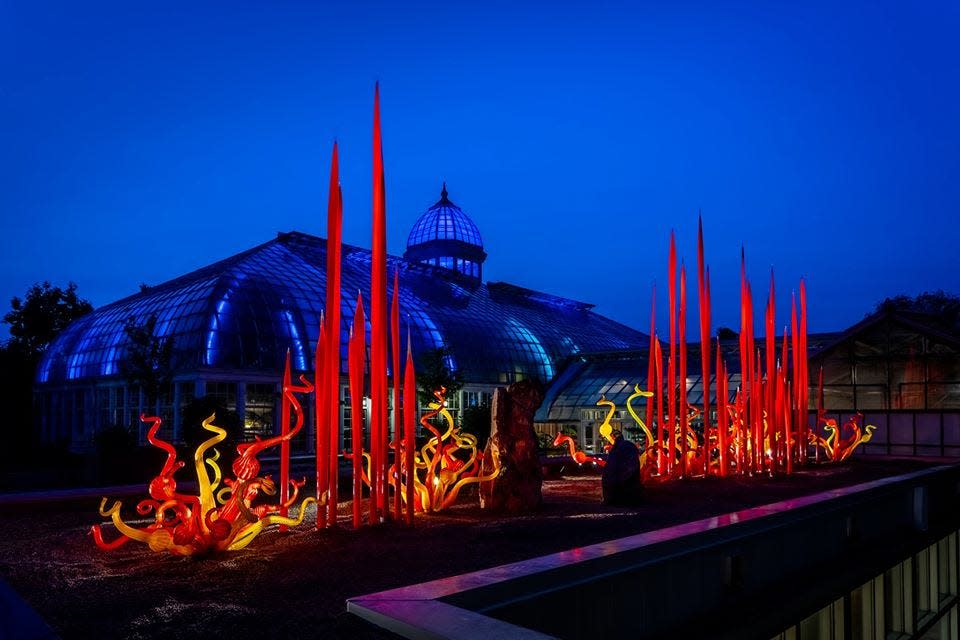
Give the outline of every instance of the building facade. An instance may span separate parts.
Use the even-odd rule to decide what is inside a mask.
[[[182,409],[196,397],[212,397],[238,415],[246,438],[276,431],[279,385],[285,354],[289,349],[295,371],[313,374],[314,354],[326,292],[326,240],[300,232],[291,232],[236,255],[98,309],[69,326],[50,347],[37,370],[36,393],[43,441],[69,443],[74,450],[89,447],[99,429],[117,425],[137,429],[141,412],[163,416],[167,437],[182,438]],[[577,353],[639,348],[645,335],[591,311],[591,305],[501,282],[483,282],[481,269],[486,256],[477,226],[448,197],[445,187],[440,200],[426,211],[414,225],[404,258],[389,257],[388,272],[398,274],[402,346],[409,331],[415,362],[432,350],[444,348],[447,366],[458,373],[465,387],[448,401],[452,410],[485,402],[496,386],[531,377],[549,384],[563,360]],[[125,325],[143,326],[154,318],[154,336],[172,343],[169,382],[151,402],[128,374],[133,347]],[[341,373],[345,400],[347,392],[347,340],[354,315],[357,292],[370,292],[370,250],[344,245],[342,263]],[[342,403],[343,427],[349,433],[349,403]]]
[[[863,413],[865,423],[877,426],[870,443],[860,448],[859,452],[911,455],[960,456],[960,336],[935,317],[884,308],[842,332],[813,334],[808,337],[811,412],[815,410],[820,367],[824,377],[824,406],[829,416],[841,422],[854,414]],[[581,448],[590,453],[603,451],[599,430],[608,410],[596,405],[601,396],[617,404],[610,423],[632,438],[640,433],[625,404],[636,384],[647,389],[648,348],[570,356],[561,369],[536,417],[538,430],[553,435],[562,430],[577,436]],[[691,343],[688,348],[687,402],[692,406],[702,406],[704,385],[700,365],[700,345]],[[730,375],[730,403],[741,382],[737,338],[719,343]],[[710,378],[711,407],[716,408],[716,372]],[[636,406],[642,416],[646,405],[640,399]],[[765,341],[757,340],[757,347],[763,352]],[[778,354],[783,344],[779,336],[776,341]]]

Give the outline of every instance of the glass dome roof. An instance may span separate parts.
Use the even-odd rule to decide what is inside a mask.
[[[407,243],[408,248],[438,240],[457,240],[482,248],[483,244],[479,230],[475,223],[456,205],[448,197],[448,193],[444,182],[440,200],[424,212],[412,227]]]
[[[174,367],[178,374],[216,369],[232,375],[262,373],[274,375],[282,369],[285,350],[290,349],[295,369],[310,370],[325,298],[326,240],[293,232],[280,235],[277,239],[103,307],[71,324],[51,345],[38,367],[37,383],[58,384],[120,377],[124,362],[130,357],[130,344],[123,327],[128,318],[140,323],[155,315],[157,336],[172,339]],[[550,381],[560,360],[574,353],[639,348],[647,338],[641,333],[591,311],[589,305],[503,283],[470,283],[449,270],[390,256],[387,270],[399,272],[399,299],[402,335],[410,331],[415,359],[429,349],[445,346],[452,352],[451,366],[468,382],[501,383],[528,376]],[[370,292],[370,250],[344,245],[342,273],[341,372],[346,372],[346,347],[357,291]]]

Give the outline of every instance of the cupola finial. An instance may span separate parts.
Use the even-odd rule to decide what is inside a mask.
[[[441,194],[441,200],[443,201],[448,200],[448,194],[445,181],[443,183]]]

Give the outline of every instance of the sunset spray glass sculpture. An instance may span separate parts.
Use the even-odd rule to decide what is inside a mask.
[[[277,436],[239,445],[232,467],[233,476],[225,479],[218,464],[219,453],[214,447],[226,438],[227,432],[214,424],[215,414],[203,421],[202,427],[213,435],[196,448],[193,459],[199,493],[191,495],[178,492],[174,475],[185,463],[178,461],[175,447],[157,436],[162,422],[159,417],[141,416],[141,420],[150,424],[146,439],[150,444],[167,452],[167,458],[162,470],[149,484],[149,498],[138,502],[136,509],[141,516],[153,516],[153,521],[140,529],[122,520],[120,500],[107,508],[107,497],[102,500],[100,514],[109,518],[121,536],[110,543],[104,540],[100,525],[92,526],[92,533],[97,546],[111,551],[131,540],[147,544],[151,550],[182,556],[243,549],[269,525],[298,525],[302,523],[308,504],[316,500],[311,497],[302,500],[297,517],[287,517],[287,510],[296,503],[303,481],[287,480],[289,492],[282,490],[280,504],[253,504],[258,497],[275,495],[278,490],[270,475],[261,476],[258,455],[264,451],[290,441],[303,427],[303,410],[293,393],[312,391],[312,384],[301,378],[302,386],[290,384],[290,357],[287,353],[283,394],[288,399],[296,416],[294,427]]]
[[[395,454],[395,459],[407,459],[412,468],[405,469],[403,478],[393,469],[388,479],[388,485],[394,487],[395,494],[408,509],[423,513],[440,512],[454,504],[461,490],[467,485],[494,480],[502,468],[495,448],[491,453],[491,471],[485,475],[481,473],[484,455],[478,448],[477,438],[472,434],[464,432],[456,426],[453,418],[446,406],[446,389],[442,387],[434,392],[435,400],[428,405],[429,411],[420,418],[420,423],[424,430],[432,434],[418,452],[411,447],[407,449],[414,452],[411,460],[404,451]],[[366,470],[362,475],[362,482],[370,486],[370,454],[363,453]],[[412,500],[409,492],[403,490],[406,485],[405,479],[411,481],[414,490]]]

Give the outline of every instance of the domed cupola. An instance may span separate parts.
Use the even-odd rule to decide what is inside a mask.
[[[482,280],[482,265],[486,257],[479,231],[475,223],[456,205],[448,197],[448,193],[444,182],[440,200],[424,212],[416,222],[410,232],[404,257],[409,260],[446,268],[478,280]]]

